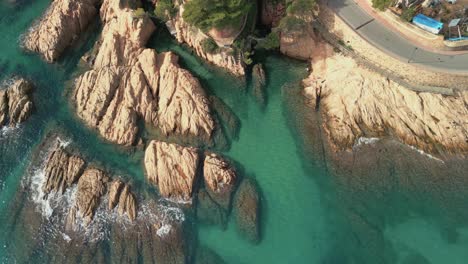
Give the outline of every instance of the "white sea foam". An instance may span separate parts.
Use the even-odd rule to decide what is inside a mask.
[[[366,137],[359,137],[356,141],[354,145],[353,144],[353,149],[359,147],[363,145],[370,145],[374,144],[380,140],[379,138],[371,137],[370,138]]]
[[[163,237],[167,235],[171,231],[172,227],[172,226],[168,224],[165,224],[161,226],[156,232],[156,233],[159,237]]]
[[[185,200],[181,198],[161,198],[161,201],[165,201],[178,204],[190,204],[191,206],[192,202],[192,199],[186,200]]]
[[[422,155],[434,160],[439,161],[437,162],[445,163],[444,161],[428,153],[424,152],[424,151],[417,148],[413,146],[409,145],[404,144],[406,145],[404,146],[406,146]]]
[[[0,129],[0,137],[6,137],[12,134],[13,134],[20,129],[20,125],[18,124],[17,124],[13,126],[5,126]]]

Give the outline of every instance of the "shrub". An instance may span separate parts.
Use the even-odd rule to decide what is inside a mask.
[[[414,16],[416,12],[415,8],[413,7],[411,7],[406,9],[402,12],[401,16],[401,20],[402,19],[408,22],[412,22],[411,21]]]
[[[280,44],[280,39],[279,34],[275,31],[273,31],[267,35],[264,39],[259,42],[258,46],[261,48],[268,50],[273,50],[279,48]]]
[[[156,6],[154,12],[155,16],[159,19],[165,22],[172,18],[176,13],[177,11],[174,6],[172,2],[172,0],[159,0],[156,4]]]
[[[303,30],[306,25],[305,23],[307,23],[305,21],[295,16],[287,16],[280,20],[279,27],[282,31],[299,31]]]
[[[207,38],[201,41],[201,46],[204,52],[205,51],[207,53],[212,54],[217,52],[219,48],[215,41],[211,38]]]
[[[379,10],[383,11],[387,9],[392,3],[394,1],[390,0],[372,0],[372,3],[373,7]]]
[[[241,23],[242,18],[249,12],[253,5],[252,0],[225,0],[221,1],[217,0],[192,0],[185,3],[183,17],[186,22],[203,30],[208,30],[212,28],[222,28],[228,26],[233,26]]]
[[[312,11],[315,7],[316,5],[316,1],[314,0],[295,0],[289,5],[287,9],[287,13],[290,15],[302,16],[302,17],[306,16],[310,16],[312,15]]]
[[[144,9],[142,8],[138,8],[132,12],[134,13],[132,14],[133,18],[137,18],[138,19],[142,18],[146,16],[146,13]]]

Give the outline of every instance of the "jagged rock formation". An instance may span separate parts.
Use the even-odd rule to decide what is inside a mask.
[[[135,18],[131,9],[121,6],[119,0],[105,0],[101,8],[101,16],[104,26],[101,38],[96,45],[94,54],[87,56],[92,68],[77,79],[75,85],[74,99],[78,116],[82,119],[91,127],[98,129],[103,137],[113,142],[124,145],[130,145],[136,142],[138,129],[137,121],[139,117],[147,124],[160,128],[165,135],[173,134],[188,135],[209,140],[214,127],[214,122],[210,115],[208,101],[200,84],[188,71],[181,69],[177,63],[177,56],[169,52],[158,55],[154,50],[143,48],[155,29],[154,25],[148,17]]]
[[[234,206],[237,227],[240,232],[245,238],[254,243],[260,242],[260,229],[259,225],[260,211],[260,197],[257,190],[256,184],[250,179],[246,177],[241,183],[236,194]]]
[[[389,136],[394,137],[407,144],[432,153],[446,152],[466,155],[468,151],[468,92],[462,92],[457,96],[445,96],[438,94],[411,91],[380,75],[358,66],[353,59],[337,54],[322,57],[322,59],[313,61],[313,72],[309,78],[304,81],[306,95],[310,100],[310,105],[315,108],[319,108],[324,117],[323,126],[334,150],[350,149],[360,137],[382,137]]]
[[[219,205],[225,210],[229,210],[231,200],[231,196],[235,186],[237,176],[235,171],[228,162],[221,157],[213,153],[211,153],[206,155],[204,162],[204,180],[207,191],[211,198]]]
[[[77,38],[87,27],[94,18],[97,13],[97,5],[101,2],[98,0],[54,0],[39,22],[34,25],[26,34],[23,43],[25,48],[33,52],[37,52],[41,54],[47,62],[53,62],[57,60],[65,49],[73,43]]]
[[[108,191],[109,197],[108,196],[109,201],[108,206],[110,210],[114,209],[117,205],[119,215],[124,215],[126,212],[131,221],[135,220],[137,212],[136,204],[136,200],[134,196],[130,191],[130,185],[126,184],[119,180],[115,180],[110,184],[109,193]]]
[[[108,207],[110,211],[117,206],[119,215],[127,214],[131,221],[135,220],[137,213],[137,202],[135,196],[131,193],[129,185],[119,180],[111,181],[110,177],[103,171],[98,169],[87,166],[85,161],[81,157],[71,154],[62,147],[56,146],[51,151],[45,162],[44,169],[45,181],[42,187],[44,194],[44,199],[53,192],[63,194],[68,188],[77,182],[77,189],[73,207],[70,210],[69,215],[67,220],[69,227],[73,227],[78,215],[84,220],[85,225],[91,222],[97,208],[101,204],[101,199],[107,192],[109,201]]]
[[[32,99],[30,94],[33,89],[32,84],[24,79],[14,79],[6,88],[0,90],[0,127],[7,123],[11,126],[18,124],[25,121],[30,115],[33,109],[33,104]]]
[[[63,194],[66,189],[76,182],[81,175],[84,169],[85,165],[85,161],[77,156],[71,155],[63,150],[62,148],[57,148],[50,154],[46,162],[45,173],[46,181],[43,187],[44,194],[48,194],[52,191],[59,192]]]
[[[176,16],[166,23],[170,31],[180,43],[185,43],[194,49],[198,56],[214,64],[215,65],[225,69],[229,72],[237,76],[245,76],[245,70],[240,59],[234,55],[231,54],[231,48],[226,48],[216,53],[211,54],[204,51],[201,44],[203,40],[209,37],[199,29],[186,23],[183,19],[182,15],[184,10],[183,5],[178,5],[176,4],[179,11]]]
[[[92,220],[94,216],[96,210],[100,203],[101,198],[105,193],[107,184],[109,180],[108,176],[102,171],[94,168],[89,168],[84,171],[83,175],[79,178],[78,183],[78,188],[77,190],[75,204],[70,213],[71,215],[75,215],[77,213],[85,220],[85,224],[89,224]]]
[[[181,199],[186,200],[190,200],[193,192],[199,160],[198,150],[193,148],[188,148],[173,144],[155,141],[151,141],[145,152],[145,167],[148,180],[154,184],[157,185],[162,196],[169,198]]]

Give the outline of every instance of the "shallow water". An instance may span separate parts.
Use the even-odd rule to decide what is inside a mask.
[[[461,168],[451,170],[442,163],[434,170],[431,159],[412,150],[392,151],[394,145],[379,141],[360,146],[360,160],[373,162],[356,167],[345,173],[332,171],[314,161],[321,160],[320,154],[311,152],[304,142],[321,142],[321,138],[307,129],[304,111],[312,111],[303,108],[297,83],[306,75],[306,64],[284,58],[278,55],[269,55],[264,62],[268,79],[266,108],[260,107],[245,84],[207,65],[190,54],[189,50],[178,45],[163,31],[159,31],[148,44],[159,51],[172,50],[181,57],[181,64],[199,78],[207,92],[217,96],[232,109],[241,122],[239,136],[224,153],[242,166],[248,176],[256,178],[262,195],[261,231],[262,241],[257,245],[252,245],[238,234],[232,217],[226,230],[214,226],[198,225],[198,237],[200,244],[211,248],[229,264],[276,263],[466,263],[468,243],[467,215],[464,211],[468,196],[464,190],[467,164],[453,163]],[[19,47],[19,37],[45,9],[50,2],[46,0],[26,1],[16,7],[4,1],[0,3],[0,79],[16,74],[29,78],[36,84],[35,100],[36,112],[26,123],[17,128],[0,132],[0,263],[14,263],[20,256],[19,246],[12,243],[29,243],[17,229],[5,224],[12,214],[10,207],[31,159],[38,153],[33,151],[48,131],[60,130],[71,141],[79,144],[80,151],[88,158],[117,174],[125,177],[141,189],[146,186],[141,165],[142,151],[129,153],[100,139],[95,132],[86,128],[73,114],[66,92],[80,56],[91,47],[96,34],[92,35],[77,48],[71,49],[58,64],[45,64],[38,56],[24,53]],[[412,179],[410,184],[405,183],[406,179]]]

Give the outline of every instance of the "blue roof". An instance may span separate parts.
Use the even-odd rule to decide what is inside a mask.
[[[426,16],[422,14],[417,14],[413,19],[413,23],[419,24],[435,29],[439,30],[443,28],[443,23],[432,18]]]

